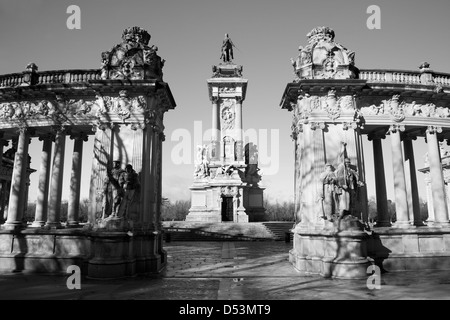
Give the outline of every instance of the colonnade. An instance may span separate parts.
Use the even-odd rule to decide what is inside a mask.
[[[383,160],[383,153],[381,141],[388,133],[391,137],[391,145],[394,189],[395,193],[396,218],[395,227],[422,226],[423,222],[420,215],[420,209],[416,171],[412,142],[415,138],[405,133],[405,126],[396,124],[390,126],[387,131],[379,130],[368,135],[368,139],[372,141],[373,147],[377,211],[378,212],[377,223],[377,227],[386,227],[391,226],[387,203],[386,182]],[[428,191],[430,194],[432,209],[434,213],[434,226],[449,226],[449,212],[447,202],[447,198],[446,187],[444,179],[438,140],[438,134],[442,132],[442,128],[435,126],[427,126],[425,133],[425,137],[427,142],[429,165],[429,173],[430,187]]]
[[[64,161],[66,137],[69,133],[66,126],[56,126],[52,128],[52,133],[38,136],[39,140],[43,141],[40,166],[35,216],[31,227],[61,228],[61,202],[63,187]],[[28,181],[27,177],[29,144],[36,131],[32,128],[23,127],[18,129],[17,149],[14,158],[14,165],[12,174],[8,208],[6,221],[3,225],[4,229],[19,229],[25,227],[24,216],[27,209],[28,197]],[[78,227],[79,213],[79,207],[82,165],[83,144],[87,139],[87,134],[81,132],[70,134],[70,138],[75,140],[72,161],[69,201],[69,208],[67,220],[67,227]],[[51,162],[53,152],[53,161]]]

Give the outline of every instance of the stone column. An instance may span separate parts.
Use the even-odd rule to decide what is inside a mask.
[[[153,165],[155,161],[155,155],[154,151],[155,147],[154,141],[155,131],[155,126],[152,124],[148,124],[145,129],[144,154],[144,183],[145,189],[142,190],[145,195],[143,199],[143,214],[142,221],[146,227],[152,227],[149,225],[153,220],[154,212],[153,208],[154,200],[154,184]]]
[[[0,224],[4,223],[6,221],[4,220],[5,206],[4,195],[6,191],[4,186],[6,186],[5,181],[1,181],[0,184]],[[0,170],[1,170],[3,161],[3,147],[8,145],[8,141],[1,138],[3,138],[3,132],[0,132]]]
[[[427,225],[430,226],[434,224],[435,220],[433,205],[433,200],[431,187],[431,183],[430,172],[428,172],[427,174],[426,172],[425,184],[426,182],[427,200],[427,206],[428,212]]]
[[[40,227],[44,226],[47,220],[48,201],[48,197],[50,178],[50,174],[51,156],[53,135],[48,135],[39,137],[39,140],[43,140],[43,146],[41,156],[40,171],[35,215],[35,218],[32,227]]]
[[[60,218],[61,212],[62,186],[63,182],[64,164],[65,143],[66,139],[66,133],[64,127],[56,127],[55,130],[55,146],[53,158],[50,188],[48,210],[48,214],[46,226],[52,228],[60,228],[61,226]]]
[[[15,154],[14,165],[12,177],[7,220],[3,227],[6,229],[17,229],[23,226],[22,218],[23,218],[24,199],[20,197],[24,194],[22,191],[26,186],[27,178],[26,171],[28,160],[29,133],[27,128],[19,128],[19,137],[17,146],[17,150]]]
[[[211,158],[214,160],[219,160],[220,156],[220,125],[219,114],[220,114],[219,110],[220,106],[219,101],[219,97],[211,97],[212,105],[212,124],[211,145],[212,143]]]
[[[243,144],[243,133],[242,112],[242,97],[236,97],[236,107],[235,105],[236,111],[235,129],[236,131],[236,157],[237,161],[243,161],[244,159]]]
[[[136,215],[132,217],[133,222],[138,222],[140,228],[142,219],[142,211],[144,199],[147,195],[141,191],[145,190],[144,181],[144,164],[145,160],[144,147],[145,140],[144,133],[145,124],[144,123],[140,124],[136,124],[131,128],[134,130],[133,137],[133,146],[132,165],[138,176],[140,187],[139,198],[135,194],[135,199],[139,199],[136,207]]]
[[[413,148],[412,140],[417,138],[415,137],[405,136],[403,142],[404,149],[405,153],[406,177],[408,198],[408,202],[409,212],[413,214],[414,225],[419,226],[423,226],[424,224],[421,218],[420,213],[420,206],[417,179],[415,162]]]
[[[389,130],[391,137],[392,158],[393,170],[393,176],[395,191],[395,198],[396,216],[397,220],[394,226],[401,227],[410,227],[410,222],[408,206],[407,192],[403,158],[400,131],[404,131],[404,126],[394,124],[390,126]]]
[[[82,167],[83,147],[83,142],[88,140],[87,134],[82,133],[74,134],[69,137],[74,140],[74,148],[72,158],[72,164],[70,186],[70,192],[68,208],[67,227],[79,227],[79,214],[80,200],[81,178]]]
[[[324,143],[323,131],[325,128],[325,123],[310,122],[310,127],[312,131],[312,141],[313,161],[312,165],[314,182],[312,182],[314,186],[313,204],[311,209],[313,209],[314,215],[310,217],[312,218],[312,222],[318,223],[323,226],[324,220],[319,220],[318,217],[324,216],[323,207],[320,202],[317,202],[321,193],[322,185],[321,181],[318,177],[324,172],[325,168],[325,164]],[[314,200],[318,205],[314,206]]]
[[[431,188],[433,201],[433,206],[435,218],[435,224],[445,226],[449,225],[449,218],[446,200],[446,195],[441,162],[437,136],[437,133],[442,132],[442,127],[428,126],[426,134],[428,149],[428,156],[430,167]]]
[[[90,188],[89,199],[90,203],[89,214],[89,224],[94,225],[97,219],[101,218],[103,214],[102,205],[104,198],[103,191],[103,187],[106,176],[107,168],[110,164],[113,145],[113,138],[112,129],[114,125],[111,123],[103,123],[92,126],[94,131],[95,131],[93,157],[90,181]]]
[[[373,141],[373,147],[375,182],[376,191],[377,213],[377,220],[376,227],[387,227],[391,226],[388,208],[386,187],[385,172],[383,158],[382,144],[381,139],[385,137],[384,135],[369,134],[368,139]]]
[[[158,230],[162,229],[161,217],[162,197],[162,145],[165,140],[165,136],[163,132],[159,132],[158,137],[157,155],[156,172],[156,199],[155,222],[155,226]]]

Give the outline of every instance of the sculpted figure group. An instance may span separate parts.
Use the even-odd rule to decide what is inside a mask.
[[[358,202],[358,188],[364,185],[359,179],[358,173],[351,168],[351,162],[349,158],[344,158],[344,161],[338,165],[336,171],[331,164],[327,163],[325,166],[325,171],[321,174],[320,179],[322,186],[320,198],[322,205],[323,218],[327,220],[332,221],[338,218],[342,218],[344,215],[351,214]]]
[[[109,216],[112,217],[118,217],[129,218],[129,213],[130,205],[137,200],[136,197],[136,193],[140,187],[138,175],[131,164],[127,164],[122,170],[120,161],[116,160],[113,163],[113,168],[107,170],[107,175],[104,181],[103,187],[102,220]]]

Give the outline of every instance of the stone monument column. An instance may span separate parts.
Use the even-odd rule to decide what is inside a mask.
[[[215,161],[219,160],[220,156],[220,122],[219,117],[220,113],[219,111],[220,105],[218,96],[213,96],[211,97],[212,105],[212,123],[211,146],[211,158],[214,162]]]
[[[82,133],[74,134],[69,137],[74,140],[74,148],[72,158],[72,164],[70,186],[70,195],[68,207],[67,227],[75,227],[79,226],[79,214],[80,200],[81,178],[82,166],[83,146],[83,142],[88,140],[87,134]]]
[[[236,112],[236,120],[235,124],[236,128],[236,160],[238,161],[242,161],[244,160],[243,143],[243,133],[242,112],[242,97],[238,96],[236,98],[236,106],[235,104]]]
[[[440,153],[438,144],[437,133],[442,132],[442,127],[428,126],[426,134],[428,149],[428,156],[430,167],[431,189],[433,202],[433,206],[435,218],[435,224],[446,226],[449,224],[449,218],[446,200],[445,188],[440,157]]]
[[[369,141],[372,140],[373,148],[375,181],[376,191],[377,213],[377,227],[389,227],[391,226],[388,208],[387,203],[387,197],[385,175],[384,165],[383,158],[383,153],[381,139],[386,136],[379,134],[369,134]]]
[[[43,145],[42,149],[41,158],[38,192],[37,196],[35,218],[32,227],[40,227],[44,226],[47,220],[48,200],[49,189],[50,181],[50,172],[51,160],[52,144],[54,137],[53,135],[40,136],[39,139],[43,141]]]
[[[26,174],[29,140],[29,135],[28,128],[23,127],[19,129],[19,136],[16,154],[15,152],[14,165],[11,186],[9,201],[7,221],[4,225],[4,229],[17,229],[23,227],[23,221],[22,221],[24,210],[24,199],[20,197],[23,196],[22,190],[25,189],[27,177]]]
[[[48,210],[48,214],[46,226],[53,228],[60,228],[61,226],[60,218],[61,212],[62,187],[63,181],[64,159],[65,152],[66,132],[66,128],[62,126],[54,128],[55,132],[55,147],[54,151],[52,168],[50,190],[49,197]]]
[[[408,200],[405,175],[401,141],[400,131],[404,131],[404,126],[394,124],[390,126],[389,130],[388,130],[391,136],[392,160],[393,168],[393,174],[395,190],[396,217],[397,219],[395,225],[399,227],[410,227],[410,220],[408,206]]]

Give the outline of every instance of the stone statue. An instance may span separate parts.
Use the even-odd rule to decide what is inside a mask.
[[[119,216],[119,212],[124,196],[124,189],[123,187],[124,183],[124,179],[123,175],[125,172],[120,165],[120,161],[116,160],[113,163],[113,167],[111,170],[107,170],[107,176],[109,185],[106,189],[104,185],[104,191],[110,192],[110,194],[104,196],[110,196],[112,206],[112,210],[111,215],[115,217]]]
[[[325,171],[320,175],[320,179],[322,186],[320,195],[320,199],[322,203],[323,218],[333,222],[337,207],[336,199],[337,183],[337,178],[335,173],[331,164],[327,163],[325,166]]]
[[[132,203],[136,201],[135,196],[136,198],[136,191],[138,191],[140,186],[138,175],[130,163],[125,166],[125,172],[122,173],[122,177],[124,194],[124,217],[129,217],[129,210]]]
[[[206,145],[200,146],[201,145],[197,146],[197,163],[195,167],[194,173],[194,177],[197,178],[204,178],[210,175],[209,165],[209,161],[207,155],[207,147]]]
[[[223,61],[224,62],[229,62],[233,59],[234,59],[233,53],[233,49],[234,45],[230,38],[228,34],[225,34],[225,37],[222,44],[220,60],[221,58]]]
[[[337,188],[339,216],[341,218],[347,214],[351,214],[355,208],[357,203],[358,187],[363,186],[363,183],[359,181],[359,176],[357,172],[351,168],[351,162],[349,158],[344,158],[344,162],[339,165],[336,171],[337,184]]]

